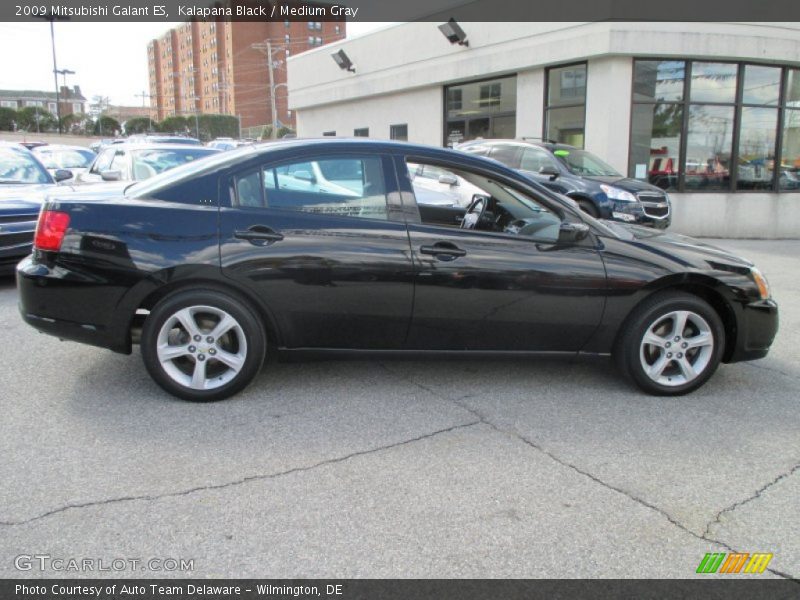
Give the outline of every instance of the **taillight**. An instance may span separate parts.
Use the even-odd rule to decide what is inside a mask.
[[[59,251],[65,234],[70,222],[70,217],[68,213],[50,210],[43,210],[40,214],[37,224],[34,240],[34,248],[47,251]]]

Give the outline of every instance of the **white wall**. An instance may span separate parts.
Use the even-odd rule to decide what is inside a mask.
[[[717,193],[698,193],[670,194],[673,206],[673,220],[670,230],[687,235],[714,237],[776,239],[785,238],[800,238],[800,194],[790,193],[785,194],[745,192],[733,194]]]
[[[545,69],[539,68],[517,73],[517,120],[516,127],[517,137],[529,136],[534,137],[541,137],[543,132],[544,109]]]
[[[302,137],[319,137],[326,131],[335,130],[338,137],[351,137],[355,128],[369,127],[369,138],[389,139],[390,125],[401,124],[408,124],[409,141],[426,144],[441,146],[443,133],[443,90],[439,86],[371,98],[369,102],[355,101],[332,104],[306,109],[297,113],[298,135]]]
[[[628,169],[628,151],[629,147],[633,59],[628,56],[612,56],[588,60],[585,135],[585,148],[601,157],[621,173],[626,174]]]

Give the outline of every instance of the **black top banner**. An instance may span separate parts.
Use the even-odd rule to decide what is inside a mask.
[[[358,580],[206,580],[80,579],[8,580],[0,581],[0,597],[4,600],[262,600],[326,599],[332,600],[575,600],[605,598],[647,600],[663,600],[672,598],[714,600],[780,600],[799,597],[800,584],[792,580],[748,579],[671,580],[410,580],[406,579]]]
[[[0,4],[0,21],[31,21],[41,19],[71,20],[84,22],[225,20],[248,21],[346,21],[359,22],[444,21],[452,18],[464,22],[497,22],[620,21],[727,21],[784,22],[800,21],[800,2],[796,0],[771,0],[758,2],[751,0],[671,0],[667,2],[650,2],[639,0],[572,0],[565,2],[545,0],[316,0],[312,2],[299,0],[34,0],[4,0]]]

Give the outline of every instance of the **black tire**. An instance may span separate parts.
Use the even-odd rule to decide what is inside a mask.
[[[641,389],[649,394],[661,396],[675,396],[689,393],[699,388],[713,375],[721,360],[725,345],[725,331],[720,316],[705,300],[691,294],[674,291],[658,292],[638,306],[624,322],[614,350],[614,358],[620,371],[629,378]],[[660,318],[664,330],[675,325],[675,320],[669,320],[668,315],[677,311],[687,311],[701,318],[689,317],[685,331],[696,331],[698,336],[701,329],[694,324],[693,318],[698,323],[705,322],[713,344],[707,352],[701,348],[683,349],[683,343],[691,344],[693,337],[685,336],[678,342],[671,336],[663,336],[670,347],[661,348],[655,345],[643,347],[644,336]],[[684,352],[687,362],[695,361],[693,366],[704,365],[693,380],[688,380],[677,358],[667,360],[667,356],[676,357]],[[667,365],[658,381],[647,374],[645,364],[657,370],[656,364],[661,357]],[[668,379],[669,385],[659,382]]]
[[[144,324],[141,339],[141,351],[145,367],[155,382],[169,393],[182,399],[195,402],[209,402],[225,399],[244,389],[258,373],[264,361],[267,345],[267,339],[263,325],[255,312],[245,303],[223,292],[194,289],[177,292],[161,300],[153,309]],[[159,336],[168,320],[175,325],[168,325],[164,330],[171,339],[177,339],[175,349],[186,343],[188,348],[194,348],[193,354],[187,354],[163,364],[158,354]],[[183,309],[194,311],[193,324],[198,326],[197,334],[203,338],[194,345],[185,328],[175,322],[176,314]],[[196,389],[178,381],[176,377],[190,377],[199,360],[203,361],[203,379],[211,389]],[[214,339],[205,335],[213,331],[216,315],[220,320],[225,313],[234,319],[236,324],[213,343],[207,342]],[[228,354],[239,360],[238,371],[219,360],[225,352],[232,348],[237,354]],[[221,314],[200,310],[199,306],[210,308]]]
[[[592,202],[584,199],[578,199],[577,203],[581,210],[589,215],[594,218],[599,218],[599,213],[597,209]]]

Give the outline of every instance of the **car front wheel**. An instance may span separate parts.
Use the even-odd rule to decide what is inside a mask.
[[[679,395],[691,392],[702,386],[713,374],[720,362],[725,343],[724,327],[718,314],[707,302],[693,295],[674,292],[656,294],[637,308],[626,323],[616,350],[616,359],[621,369],[643,390],[654,395]]]
[[[156,305],[143,326],[141,346],[143,360],[151,377],[166,391],[182,399],[201,402],[221,400],[239,392],[250,383],[260,370],[266,352],[266,336],[258,318],[249,307],[229,295],[215,291],[186,290],[167,297]]]

